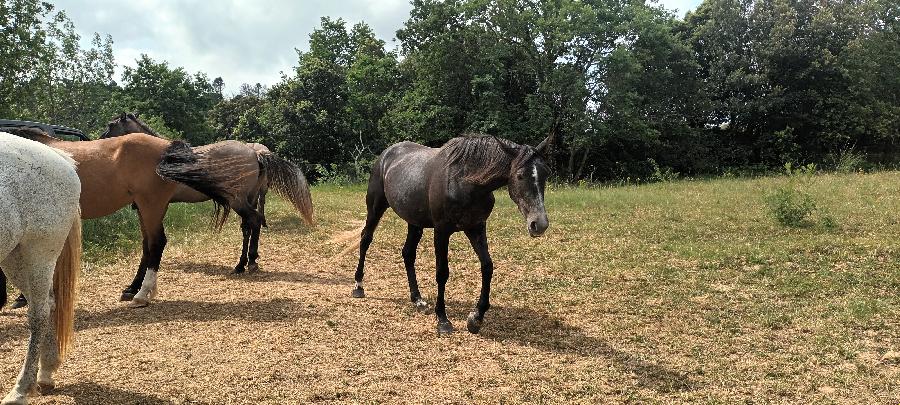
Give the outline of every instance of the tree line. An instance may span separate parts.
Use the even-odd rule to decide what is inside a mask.
[[[225,138],[259,142],[307,166],[313,177],[343,176],[352,180],[363,178],[372,160],[384,147],[404,139],[435,146],[466,132],[482,132],[533,145],[552,132],[557,141],[549,158],[560,180],[648,179],[664,173],[696,176],[771,170],[785,163],[835,165],[848,156],[877,165],[896,162],[900,137],[900,9],[893,0],[707,0],[682,19],[660,6],[632,0],[413,0],[411,15],[397,34],[392,50],[364,23],[350,24],[324,16],[309,38],[308,51],[298,51],[297,66],[274,85],[244,84],[237,95],[223,96],[224,82],[143,56],[115,83],[111,38],[95,35],[90,49],[84,49],[66,13],[38,0],[0,0],[0,57],[0,117],[47,121],[97,133],[121,110],[135,111],[160,133],[199,144]]]

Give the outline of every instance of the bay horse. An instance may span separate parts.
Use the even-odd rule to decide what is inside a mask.
[[[188,186],[194,182],[207,183],[211,177],[220,184],[227,184],[231,193],[225,206],[217,205],[218,226],[222,225],[230,209],[234,210],[242,219],[241,226],[243,237],[242,254],[233,272],[242,273],[246,269],[251,272],[258,270],[258,244],[261,226],[266,226],[264,209],[266,193],[270,187],[291,203],[308,225],[314,225],[312,201],[308,183],[301,169],[294,164],[279,157],[263,145],[251,143],[247,144],[237,141],[228,140],[192,148],[194,153],[205,161],[202,170],[210,175],[196,178],[188,173],[191,165],[169,162],[160,166],[160,174],[173,180],[181,182],[170,202],[185,202],[192,203],[208,201],[211,197]],[[99,139],[113,138],[133,133],[145,133],[158,136],[156,132],[132,113],[123,113],[108,123],[107,129]]]
[[[45,392],[55,387],[52,374],[58,369],[71,347],[74,337],[74,310],[78,276],[81,270],[81,223],[79,209],[81,185],[74,160],[65,153],[35,142],[4,132],[0,132],[0,236],[0,263],[10,281],[25,294],[32,304],[28,311],[28,321],[30,336],[25,361],[14,387],[0,402],[5,404],[27,404],[27,396],[37,388]]]
[[[198,162],[202,158],[192,153],[189,145],[179,141],[172,142],[146,134],[132,134],[116,138],[90,141],[70,142],[57,139],[35,129],[11,129],[7,132],[68,152],[76,162],[82,189],[80,200],[82,219],[98,218],[109,215],[130,204],[136,205],[143,239],[143,251],[139,267],[140,279],[136,278],[123,292],[121,297],[122,301],[132,301],[131,307],[147,306],[156,291],[156,277],[167,240],[164,232],[163,221],[169,202],[175,194],[177,187],[175,180],[163,178],[156,171],[165,152],[179,153]],[[195,186],[222,204],[227,204],[228,196],[235,193],[228,184],[218,184],[200,167],[193,172],[194,178],[206,178],[206,182]]]
[[[421,311],[429,306],[421,297],[415,273],[416,250],[425,228],[434,228],[437,292],[435,310],[438,334],[453,333],[453,326],[447,317],[445,307],[445,286],[449,276],[448,252],[450,235],[459,231],[464,232],[480,260],[482,282],[481,293],[476,307],[467,320],[467,331],[478,334],[483,324],[485,314],[489,308],[490,285],[494,268],[488,249],[486,222],[496,202],[492,192],[508,184],[508,193],[525,219],[527,231],[533,238],[542,235],[549,225],[544,203],[544,191],[549,171],[541,155],[552,139],[552,134],[536,147],[516,144],[508,140],[486,135],[472,135],[454,138],[440,148],[432,148],[411,142],[401,142],[388,147],[373,164],[366,197],[367,213],[365,224],[360,234],[359,259],[355,275],[355,289],[351,292],[354,298],[365,298],[363,283],[365,258],[376,227],[388,207],[408,223],[407,239],[402,251],[409,286],[411,302]]]

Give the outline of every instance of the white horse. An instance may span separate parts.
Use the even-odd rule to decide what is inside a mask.
[[[0,131],[0,265],[11,283],[24,292],[29,303],[28,318],[30,338],[25,361],[15,386],[0,404],[26,404],[28,395],[38,389],[45,391],[54,388],[52,375],[58,368],[72,344],[74,333],[74,309],[77,279],[81,270],[81,224],[79,206],[81,186],[73,160],[64,153],[39,143]]]

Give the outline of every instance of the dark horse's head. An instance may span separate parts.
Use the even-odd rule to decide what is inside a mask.
[[[549,222],[544,203],[544,196],[546,183],[549,172],[542,155],[547,146],[548,140],[546,140],[537,147],[522,145],[515,149],[516,156],[510,166],[508,190],[510,197],[517,205],[519,210],[525,218],[529,234],[533,237],[541,236],[549,226]]]
[[[99,139],[111,138],[133,133],[145,133],[155,136],[159,136],[156,132],[138,118],[136,114],[122,112],[121,114],[108,123],[106,131],[101,135]]]

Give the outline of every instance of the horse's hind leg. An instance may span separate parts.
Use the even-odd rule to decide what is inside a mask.
[[[150,255],[147,243],[147,234],[141,220],[142,242],[142,256],[138,268],[131,284],[124,289],[120,298],[120,301],[131,301],[138,292],[145,277],[146,273],[146,263]]]
[[[467,321],[467,328],[470,333],[478,333],[483,325],[484,316],[490,307],[489,297],[490,293],[490,287],[494,266],[489,253],[486,232],[486,223],[482,223],[476,228],[465,232],[469,240],[479,259],[481,265],[482,285],[481,291],[478,303],[475,311],[471,312]]]
[[[247,215],[241,215],[242,246],[240,258],[238,264],[234,267],[233,273],[238,274],[243,273],[248,260],[247,256],[249,241],[252,231],[248,223]]]
[[[238,207],[235,210],[241,218],[242,242],[242,249],[239,263],[235,266],[234,273],[243,273],[246,265],[250,272],[258,270],[258,266],[257,262],[258,256],[258,244],[261,221],[259,214],[254,207]]]
[[[46,339],[49,327],[50,305],[49,300],[54,268],[54,262],[37,264],[20,248],[12,253],[3,264],[10,273],[10,278],[18,281],[17,285],[25,292],[30,304],[28,311],[28,321],[30,332],[30,337],[25,361],[15,386],[11,392],[3,399],[2,404],[26,404],[26,396],[34,392],[37,387],[37,375],[39,362],[47,343]]]
[[[144,240],[146,244],[145,254],[142,263],[145,273],[139,291],[134,296],[130,305],[134,308],[147,306],[157,293],[157,278],[162,256],[167,240],[164,230],[163,221],[168,205],[168,198],[161,200],[158,195],[156,200],[150,200],[142,198],[136,201],[144,234]]]
[[[262,224],[262,218],[258,213],[254,212],[253,216],[256,218],[253,221],[252,225],[248,255],[248,272],[255,272],[259,270],[257,260],[259,256],[258,251],[259,241]]]
[[[417,248],[423,234],[423,228],[415,225],[409,224],[407,238],[402,251],[403,258],[408,280],[410,292],[410,297],[411,301],[419,311],[426,311],[429,305],[422,299],[417,282],[415,267]]]
[[[368,249],[373,239],[374,232],[389,205],[379,184],[377,188],[370,184],[369,190],[367,194],[367,215],[366,222],[361,233],[359,252],[360,255],[357,268],[355,275],[355,287],[351,295],[355,298],[364,298],[365,296],[363,284],[365,259]]]

